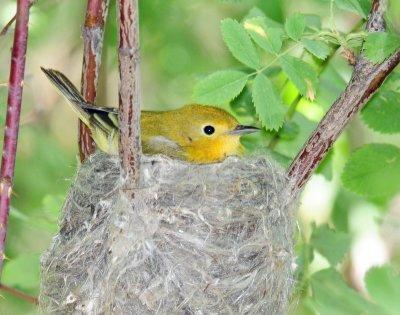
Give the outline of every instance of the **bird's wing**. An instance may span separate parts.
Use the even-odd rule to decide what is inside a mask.
[[[146,139],[143,139],[143,149],[144,153],[151,154],[163,154],[174,157],[181,158],[185,155],[182,147],[174,141],[164,136],[156,135],[158,136],[151,136]]]
[[[100,106],[92,104],[92,103],[85,102],[80,105],[81,107],[90,111],[100,112],[111,113],[118,115],[118,108]]]

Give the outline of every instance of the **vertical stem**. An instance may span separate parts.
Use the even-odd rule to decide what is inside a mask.
[[[4,252],[7,229],[8,219],[14,172],[18,135],[22,97],[24,73],[25,71],[25,61],[27,45],[30,0],[18,0],[17,5],[16,24],[13,43],[10,70],[6,121],[4,131],[3,153],[2,158],[0,174],[1,177],[0,182],[0,274],[3,264]]]
[[[105,24],[107,15],[109,0],[88,0],[84,26],[83,29],[84,51],[83,56],[81,92],[87,102],[94,103],[96,98],[100,64],[101,66],[101,58]],[[84,125],[82,121],[79,121],[79,132],[78,139],[80,158],[82,162],[91,154],[95,152],[95,146],[89,129]]]
[[[117,16],[119,29],[119,46],[118,50],[119,66],[119,119],[120,133],[119,150],[123,175],[126,179],[124,189],[126,191],[132,191],[137,185],[139,178],[139,167],[141,151],[140,134],[140,73],[139,68],[140,64],[139,47],[139,31],[138,0],[118,0]]]

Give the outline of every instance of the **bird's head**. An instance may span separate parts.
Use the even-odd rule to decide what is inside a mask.
[[[240,136],[258,131],[259,128],[241,125],[232,115],[222,109],[203,105],[187,105],[179,110],[179,117],[185,122],[181,131],[191,160],[205,163],[210,162],[219,161],[230,155],[240,155],[243,151],[239,140]]]

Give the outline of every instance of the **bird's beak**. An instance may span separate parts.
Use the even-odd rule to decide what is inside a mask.
[[[250,126],[241,125],[237,125],[234,130],[230,131],[229,134],[234,135],[243,135],[253,133],[261,130],[261,129],[256,127]]]

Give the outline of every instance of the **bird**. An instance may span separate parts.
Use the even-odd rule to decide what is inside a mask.
[[[192,163],[203,164],[222,162],[226,157],[234,155],[241,156],[245,151],[240,141],[240,136],[259,131],[258,127],[242,125],[229,113],[221,108],[198,104],[190,104],[174,110],[158,111],[141,111],[141,139],[143,154],[161,154]],[[40,67],[46,76],[66,99],[75,113],[91,131],[93,139],[98,149],[112,155],[118,155],[119,130],[118,125],[118,109],[111,107],[104,107],[95,105],[86,101],[70,80],[62,73],[56,70]]]

